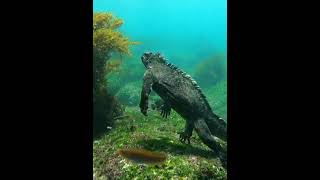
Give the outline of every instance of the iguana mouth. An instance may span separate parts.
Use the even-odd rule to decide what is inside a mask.
[[[148,68],[148,64],[150,64],[150,59],[152,55],[152,53],[150,52],[145,52],[141,57],[141,59],[144,65]]]

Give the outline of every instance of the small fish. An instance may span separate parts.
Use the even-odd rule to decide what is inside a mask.
[[[139,164],[162,164],[167,158],[168,157],[164,154],[156,152],[149,151],[142,149],[123,149],[118,151],[118,154],[124,157],[129,160]]]

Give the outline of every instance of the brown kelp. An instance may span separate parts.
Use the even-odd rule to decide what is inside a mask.
[[[127,55],[131,54],[129,50],[129,45],[136,44],[138,43],[129,41],[127,37],[123,36],[117,29],[123,24],[123,20],[119,19],[115,17],[110,13],[94,13],[93,20],[93,92],[94,114],[94,127],[93,131],[95,136],[112,124],[112,117],[121,115],[122,111],[121,105],[117,101],[113,96],[108,93],[107,84],[105,78],[108,73],[112,72],[117,70],[121,63],[119,61],[113,62],[115,61],[109,62],[111,57],[111,53],[115,53]]]
[[[118,154],[133,162],[141,164],[160,164],[164,162],[167,158],[167,156],[166,155],[162,153],[154,152],[143,149],[122,149],[118,151]]]

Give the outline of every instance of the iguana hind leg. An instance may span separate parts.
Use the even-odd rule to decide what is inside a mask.
[[[190,143],[190,138],[191,138],[194,127],[194,123],[193,122],[189,122],[187,121],[185,125],[185,129],[184,132],[179,132],[180,136],[179,138],[181,142],[185,143],[186,139],[188,142],[189,145]]]
[[[215,115],[206,119],[205,120],[206,123],[212,134],[217,137],[225,141],[227,140],[227,123],[223,119],[218,116],[214,114],[212,115]]]

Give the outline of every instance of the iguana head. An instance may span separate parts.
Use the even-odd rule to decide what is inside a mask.
[[[160,53],[156,53],[154,54],[151,52],[145,52],[141,57],[142,62],[146,68],[152,68],[153,65],[159,63],[165,63],[165,61],[164,57],[161,56]]]

